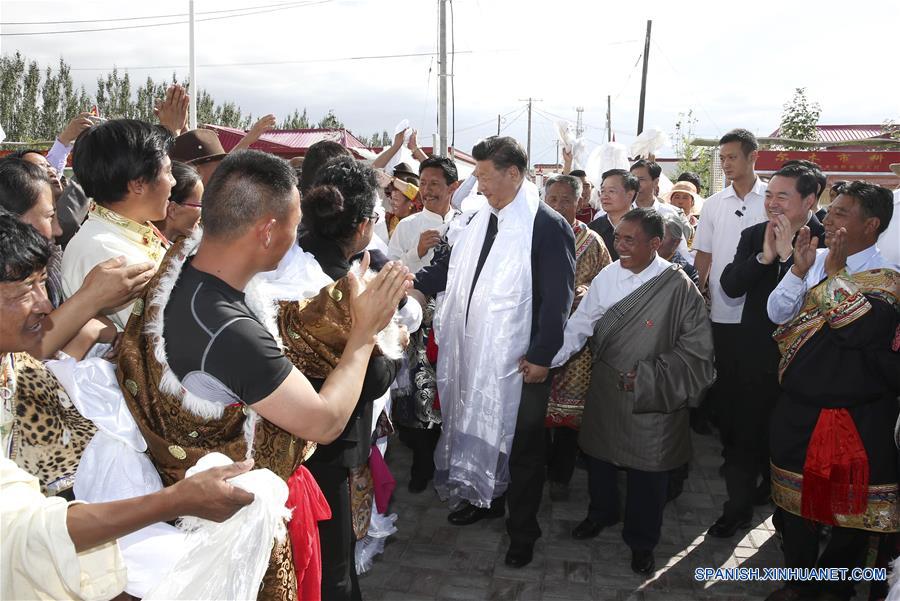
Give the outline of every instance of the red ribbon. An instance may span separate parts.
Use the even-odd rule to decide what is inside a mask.
[[[318,522],[332,518],[331,510],[317,483],[307,468],[301,464],[287,481],[289,492],[286,506],[292,509],[292,517],[288,525],[288,533],[291,541],[298,591],[298,600],[303,601],[320,601],[322,569],[321,564],[321,549],[318,526]]]
[[[822,409],[808,445],[803,474],[801,501],[801,513],[803,517],[825,524],[835,525],[835,514],[847,515],[864,513],[867,506],[869,478],[869,465],[866,452],[852,418],[846,409]]]

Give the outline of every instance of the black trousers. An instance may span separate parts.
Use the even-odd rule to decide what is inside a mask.
[[[752,515],[754,498],[759,477],[766,481],[769,475],[769,423],[776,402],[781,392],[776,373],[743,373],[750,370],[742,370],[738,391],[729,409],[735,425],[723,450],[725,460],[724,475],[729,499],[724,504],[724,516],[730,519],[746,519]]]
[[[725,324],[713,322],[712,327],[715,356],[716,379],[706,398],[706,402],[715,424],[719,427],[721,440],[724,448],[730,444],[734,430],[739,422],[735,421],[732,408],[738,393],[739,387],[740,324]]]
[[[578,437],[578,431],[567,427],[546,428],[546,436],[548,451],[547,476],[552,483],[569,484],[575,469],[576,460],[579,449],[577,441]]]
[[[782,531],[785,568],[853,568],[864,567],[871,533],[863,530],[833,526],[829,541],[823,552],[819,554],[819,536],[821,525],[778,508]],[[854,583],[848,579],[847,581],[799,582],[790,582],[788,586],[802,590],[816,590],[820,592],[828,592],[842,599],[850,599],[854,593]]]
[[[434,461],[434,453],[442,430],[438,424],[433,427],[428,429],[403,426],[398,426],[399,437],[402,442],[412,450],[413,460],[410,472],[411,479],[415,480],[428,481],[432,479],[435,470]]]
[[[318,522],[322,556],[322,599],[330,601],[361,601],[361,595],[355,567],[355,550],[356,538],[352,528],[349,480],[349,471],[346,467],[336,466],[329,462],[317,462],[312,458],[306,465],[318,484],[332,511],[332,519]]]
[[[550,390],[549,381],[538,384],[524,384],[518,413],[514,438],[509,460],[510,482],[506,495],[506,501],[508,508],[507,531],[513,544],[532,544],[542,535],[537,518],[542,495],[546,472],[546,458],[545,419]]]
[[[588,470],[590,501],[588,519],[604,524],[611,524],[619,521],[620,517],[617,481],[617,472],[622,469],[626,472],[627,482],[623,538],[626,543],[631,549],[641,551],[652,551],[659,541],[664,509],[667,499],[669,471],[652,472],[626,468],[621,468],[602,460],[588,456]]]

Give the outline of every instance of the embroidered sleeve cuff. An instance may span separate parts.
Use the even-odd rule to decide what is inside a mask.
[[[836,274],[826,279],[813,290],[813,299],[831,327],[836,329],[846,326],[864,315],[871,309],[871,305],[865,296],[852,281],[847,271],[844,269]]]

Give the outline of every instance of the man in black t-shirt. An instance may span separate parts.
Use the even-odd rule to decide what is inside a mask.
[[[246,305],[243,289],[255,274],[275,268],[294,241],[300,216],[296,177],[287,162],[266,153],[243,150],[224,159],[204,192],[202,217],[203,234],[195,255],[186,261],[165,307],[163,335],[168,364],[189,393],[206,401],[225,404],[252,404],[261,417],[302,439],[328,443],[342,431],[357,401],[376,333],[386,325],[411,279],[400,265],[388,265],[365,291],[351,299],[353,326],[341,360],[318,393],[282,353],[273,336]]]

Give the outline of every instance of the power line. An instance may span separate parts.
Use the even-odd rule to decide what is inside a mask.
[[[706,116],[712,123],[715,128],[721,133],[722,130],[708,112],[703,104],[690,86],[687,86],[690,93],[694,98],[694,100],[701,108]],[[684,78],[684,77],[669,59],[667,55],[655,40],[651,43],[657,48],[664,59],[678,76]]]
[[[49,21],[17,22],[2,22],[0,25],[41,25],[64,24],[93,23],[144,20],[163,18],[186,17],[189,13],[178,13],[176,14],[156,15],[95,19],[73,20]],[[198,15],[217,14],[269,8],[273,7],[284,6],[290,4],[296,4],[296,2],[284,2],[276,4],[210,11],[197,12]]]
[[[346,57],[279,61],[240,62],[228,63],[219,63],[201,64],[196,66],[207,68],[243,66],[261,66],[318,63],[384,59],[405,58],[429,56],[434,56],[435,52],[419,52],[413,53],[382,55],[370,55]],[[126,67],[109,66],[105,67],[91,67],[71,68],[70,71],[104,71],[119,68],[125,70],[145,70],[168,69],[187,67],[183,64],[176,65],[161,65]],[[457,51],[458,54],[471,54],[475,51]]]
[[[82,33],[103,32],[170,26],[188,24],[188,20],[165,23],[144,24],[102,28],[32,32],[0,33],[1,37],[17,37],[39,35],[48,35]],[[196,19],[196,22],[201,22],[214,21],[276,12],[296,8],[324,4],[332,2],[334,0],[310,0],[305,2],[300,2],[278,8],[274,8],[252,12],[200,19]]]
[[[458,129],[457,128],[457,132],[462,132],[467,131],[481,127],[490,124],[496,123],[496,118],[491,117],[491,119]],[[507,112],[499,117],[504,118],[518,111],[524,110],[523,106]]]

